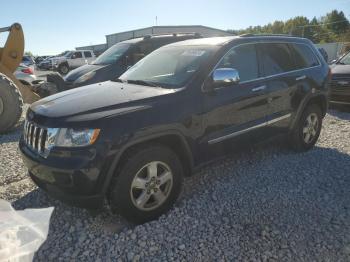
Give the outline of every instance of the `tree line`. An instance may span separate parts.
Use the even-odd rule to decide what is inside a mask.
[[[307,17],[301,16],[297,16],[286,21],[275,21],[263,26],[251,26],[245,29],[237,30],[230,29],[229,32],[237,35],[246,34],[286,34],[295,36],[308,38],[315,43],[345,42],[350,42],[350,24],[343,11],[334,10],[319,18],[313,17],[310,21]]]

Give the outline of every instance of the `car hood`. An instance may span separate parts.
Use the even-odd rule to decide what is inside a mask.
[[[346,65],[336,64],[331,66],[331,70],[332,74],[350,74],[350,65]]]
[[[83,75],[89,72],[96,71],[106,66],[107,65],[100,65],[86,64],[75,69],[68,73],[64,78],[65,81],[73,82]]]
[[[30,107],[30,111],[33,111],[37,116],[48,118],[65,118],[69,117],[71,122],[72,121],[79,119],[79,121],[95,119],[122,113],[132,110],[136,110],[140,108],[152,106],[152,98],[173,93],[177,90],[157,87],[152,87],[107,81],[100,83],[86,86],[70,90],[53,95],[40,100],[34,103]],[[78,117],[84,115],[84,117]]]
[[[60,60],[63,60],[67,58],[63,56],[58,56],[60,57],[55,57],[48,59],[54,61]]]

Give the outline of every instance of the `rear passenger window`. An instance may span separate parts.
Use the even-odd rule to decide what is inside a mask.
[[[258,78],[258,67],[256,51],[254,44],[247,44],[232,48],[223,58],[217,68],[233,68],[237,70],[239,74],[241,83],[242,82]]]
[[[319,65],[319,61],[310,47],[304,44],[291,44],[291,47],[293,51],[293,54],[295,61],[297,69],[301,69],[315,66]]]
[[[85,58],[89,58],[92,57],[91,52],[89,52],[85,51],[84,54]]]
[[[269,76],[295,70],[294,64],[290,49],[287,44],[277,43],[268,43],[264,44],[259,44],[260,54],[263,69],[264,73],[264,76]]]
[[[139,49],[142,54],[146,55],[150,53],[154,50],[153,46],[151,42],[143,42],[139,45]]]
[[[152,42],[153,48],[154,50],[159,48],[165,45],[175,42],[175,41],[170,38],[166,38],[168,39],[158,39]]]

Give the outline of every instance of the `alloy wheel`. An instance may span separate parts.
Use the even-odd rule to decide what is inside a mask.
[[[319,125],[318,117],[316,113],[312,113],[310,114],[309,114],[305,120],[305,121],[302,132],[303,134],[303,139],[306,144],[308,144],[312,142],[316,136],[318,131]]]
[[[135,176],[131,184],[130,194],[133,203],[137,208],[141,210],[146,211],[152,210],[157,208],[165,202],[169,195],[171,191],[173,184],[173,175],[168,165],[163,162],[158,161],[154,161],[147,164],[140,169]]]

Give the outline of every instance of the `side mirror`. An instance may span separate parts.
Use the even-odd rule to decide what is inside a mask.
[[[238,84],[240,80],[238,71],[236,69],[230,68],[217,68],[213,73],[212,77],[214,88],[217,87],[222,87],[229,86],[234,84]]]
[[[337,59],[335,59],[331,61],[330,64],[333,64],[337,62]]]
[[[238,71],[236,69],[230,68],[217,68],[213,73],[211,77],[207,78],[202,88],[203,92],[210,92],[217,88],[231,86],[239,83],[240,80]]]

